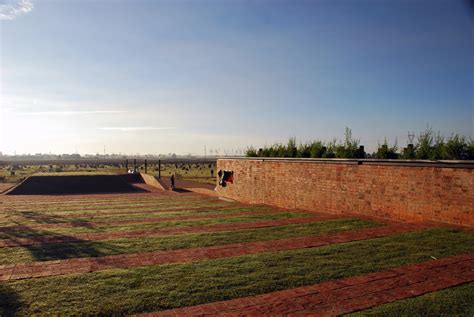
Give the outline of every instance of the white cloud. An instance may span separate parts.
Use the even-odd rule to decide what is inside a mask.
[[[119,131],[127,132],[130,131],[143,131],[162,130],[168,130],[177,129],[174,127],[160,127],[142,126],[137,126],[133,127],[104,127],[98,128],[102,130]]]
[[[26,14],[32,11],[34,6],[32,0],[0,0],[0,20],[12,20],[18,17]]]
[[[112,114],[125,113],[128,111],[116,111],[110,110],[112,111],[52,111],[30,112],[20,112],[17,114],[22,115],[29,116],[56,115],[62,116],[79,115],[101,114]]]

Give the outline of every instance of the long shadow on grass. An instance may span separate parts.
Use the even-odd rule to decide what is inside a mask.
[[[0,232],[0,236],[11,241],[20,241],[25,238],[40,241],[40,243],[29,245],[24,245],[18,242],[18,247],[21,247],[29,251],[34,259],[38,261],[42,261],[64,259],[82,257],[99,257],[112,252],[116,254],[121,253],[122,249],[104,242],[96,241],[90,241],[77,238],[77,236],[66,235],[41,229],[37,229],[20,223],[21,229],[18,227],[14,230]],[[89,223],[69,221],[61,216],[53,216],[45,214],[41,214],[42,223],[50,224],[53,223],[70,223],[74,226],[81,227],[90,227]],[[56,243],[41,243],[43,237],[53,237],[58,238],[64,242]],[[38,213],[22,214],[23,216],[30,219],[34,216],[38,216]]]
[[[18,296],[14,290],[6,284],[0,283],[0,316],[15,316],[17,312],[21,305]]]

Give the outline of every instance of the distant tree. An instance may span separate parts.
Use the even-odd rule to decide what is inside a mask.
[[[444,137],[440,135],[439,131],[438,134],[434,136],[434,143],[432,147],[431,152],[430,159],[432,160],[436,160],[445,159],[447,156],[446,152],[445,145]]]
[[[286,150],[285,157],[289,157],[293,158],[297,156],[297,152],[296,139],[295,137],[291,137],[288,141]]]
[[[358,148],[360,141],[359,139],[356,139],[352,137],[352,132],[350,128],[346,127],[345,132],[344,142],[337,145],[335,149],[336,154],[335,152],[337,158],[357,158]]]
[[[428,127],[424,132],[422,132],[418,138],[418,142],[417,146],[416,157],[418,159],[430,159],[432,156],[432,149],[434,141],[434,134],[431,128]]]
[[[322,158],[326,151],[326,147],[325,147],[323,142],[318,140],[319,141],[313,141],[310,145],[310,157],[313,158]]]

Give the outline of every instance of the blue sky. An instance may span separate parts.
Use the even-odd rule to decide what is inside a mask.
[[[329,140],[342,137],[347,125],[370,151],[386,137],[405,146],[409,130],[418,133],[428,124],[445,135],[456,133],[474,137],[474,60],[473,13],[463,0],[412,0],[216,1],[56,1],[0,0],[0,57],[1,83],[0,118],[1,122],[0,149],[3,153],[69,152],[102,153],[104,144],[108,153],[186,153],[202,154],[204,149],[234,150],[286,141],[291,135],[302,141],[317,139]]]

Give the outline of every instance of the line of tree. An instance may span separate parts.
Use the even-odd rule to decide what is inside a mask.
[[[372,153],[365,153],[364,146],[360,145],[360,139],[353,138],[351,129],[346,128],[345,133],[344,140],[334,140],[327,142],[320,140],[304,143],[297,143],[296,138],[293,137],[288,140],[287,144],[278,143],[258,149],[251,146],[247,148],[245,153],[247,157],[277,157],[300,158],[365,158],[388,159],[412,159],[435,160],[474,160],[474,139],[457,134],[453,134],[448,137],[442,136],[439,132],[435,133],[432,128],[428,128],[419,134],[414,144],[409,144],[404,148],[399,147],[396,139],[393,144],[389,144],[386,139],[382,144],[378,144],[377,151]]]

